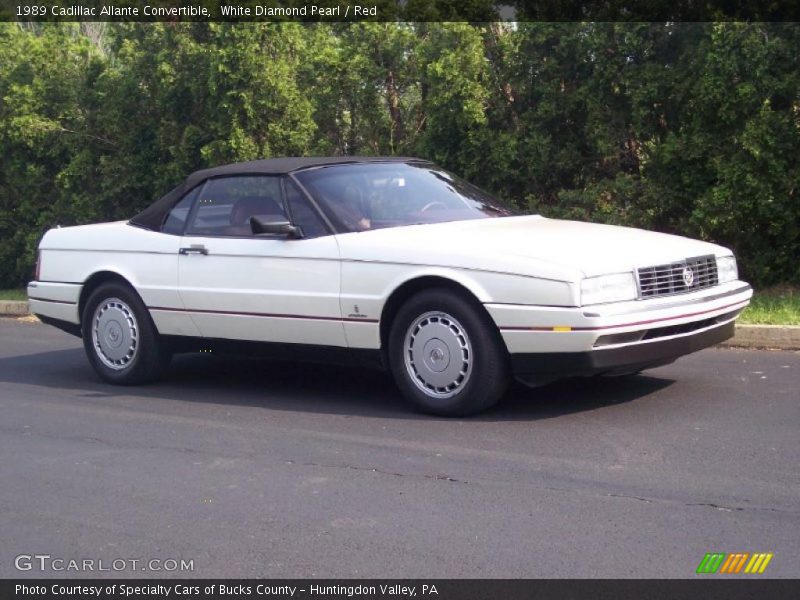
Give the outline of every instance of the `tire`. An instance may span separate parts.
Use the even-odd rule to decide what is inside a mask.
[[[401,307],[392,324],[389,339],[389,363],[394,378],[403,395],[424,412],[442,416],[465,416],[485,410],[497,403],[507,388],[510,381],[509,357],[498,330],[480,305],[459,294],[444,288],[434,288],[416,294]]]
[[[172,357],[162,346],[156,329],[146,308],[136,292],[129,285],[113,282],[103,284],[91,293],[84,308],[81,323],[84,346],[89,362],[100,377],[107,382],[122,385],[134,385],[152,381],[160,377]]]

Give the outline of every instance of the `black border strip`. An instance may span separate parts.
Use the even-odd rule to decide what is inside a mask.
[[[104,21],[127,22],[276,22],[283,21],[306,22],[443,22],[447,21],[476,22],[506,21],[529,22],[574,22],[585,21],[630,22],[800,21],[800,3],[796,0],[544,0],[474,0],[470,2],[454,2],[447,0],[408,1],[384,0],[82,0],[0,0],[0,21],[50,22]],[[233,14],[223,14],[222,6],[238,6],[242,8]],[[102,13],[102,6],[123,9],[116,14]],[[45,14],[28,7],[46,7]]]
[[[0,596],[5,599],[37,598],[43,600],[54,600],[146,598],[157,600],[169,598],[193,599],[260,600],[316,599],[325,600],[406,600],[413,597],[418,600],[486,600],[494,597],[509,600],[555,599],[588,600],[625,600],[629,599],[666,600],[700,599],[707,600],[753,600],[763,598],[797,598],[800,594],[800,579],[765,579],[760,577],[734,575],[722,578],[693,574],[692,579],[672,579],[582,580],[436,579],[356,580],[350,579],[246,579],[242,580],[222,579],[59,579],[4,580],[0,582]],[[39,586],[45,591],[39,594],[24,594],[17,592],[16,585]],[[52,593],[62,587],[66,590],[93,589],[100,588],[101,594]],[[396,586],[397,591],[414,587],[415,595],[382,592],[382,586]],[[120,592],[137,586],[148,591],[134,595],[124,595]],[[258,593],[264,586],[273,590],[292,589],[293,593]],[[331,593],[310,593],[313,587],[329,589]],[[225,586],[225,593],[219,594],[221,584]],[[178,585],[183,593],[176,595],[175,590]],[[436,594],[431,593],[431,586],[435,586]]]

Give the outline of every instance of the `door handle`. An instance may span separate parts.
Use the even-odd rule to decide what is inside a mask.
[[[183,247],[179,249],[179,254],[184,255],[193,254],[197,254],[208,255],[208,249],[203,245],[192,245],[189,247]]]

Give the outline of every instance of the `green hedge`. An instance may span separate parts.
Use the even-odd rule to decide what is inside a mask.
[[[758,285],[800,281],[800,52],[800,25],[789,23],[533,23],[515,25],[450,23],[391,24],[20,24],[0,23],[0,287],[15,287],[30,278],[37,240],[48,227],[129,217],[197,168],[256,157],[310,154],[409,154],[430,158],[526,209],[554,216],[639,226],[711,240],[734,247],[744,276]]]

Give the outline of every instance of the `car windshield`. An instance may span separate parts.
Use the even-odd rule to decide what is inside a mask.
[[[487,193],[445,171],[424,163],[371,163],[327,166],[298,172],[296,176],[340,230],[351,232],[408,225],[509,216],[516,214]]]

